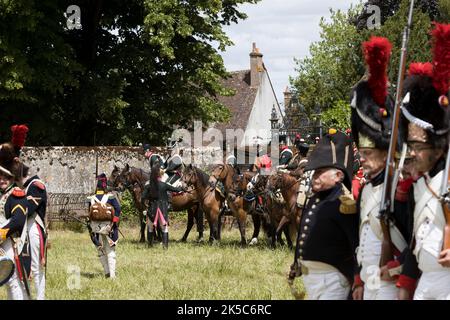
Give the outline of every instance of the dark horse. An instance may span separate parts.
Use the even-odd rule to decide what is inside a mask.
[[[144,212],[146,209],[146,205],[142,201],[142,195],[145,184],[149,179],[149,173],[139,168],[131,167],[127,164],[122,170],[115,166],[113,171],[111,174],[111,180],[114,188],[122,193],[125,189],[129,190],[132,195],[135,206],[138,210],[140,223],[140,242],[145,242],[145,234],[146,222],[144,218]],[[177,194],[173,196],[172,205],[173,211],[182,211],[187,210],[188,214],[188,225],[181,241],[186,241],[188,235],[194,224],[194,218],[196,218],[199,235],[198,239],[201,240],[203,236],[203,214],[197,200],[197,195],[193,192]]]

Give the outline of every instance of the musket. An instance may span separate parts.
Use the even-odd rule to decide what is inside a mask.
[[[288,277],[288,281],[292,281],[295,279],[298,268],[299,248],[299,244],[301,235],[300,224],[297,231],[297,233],[294,256],[294,263],[292,264],[290,272]],[[305,198],[302,209],[302,211],[305,210],[307,202],[308,201],[312,186],[312,182],[307,180],[304,182],[309,184],[306,191]],[[301,225],[301,220],[300,223]]]
[[[30,301],[32,299],[31,294],[31,293],[28,281],[28,275],[24,267],[23,259],[21,254],[19,254],[16,244],[13,240],[12,242],[13,242],[12,248],[13,246],[14,256],[14,257],[16,261],[16,267],[18,264],[20,273],[22,276],[21,280],[24,285],[27,294]]]
[[[395,104],[389,148],[385,170],[384,183],[380,206],[380,213],[379,217],[383,236],[380,263],[380,267],[385,266],[387,262],[393,259],[393,248],[390,233],[390,223],[389,216],[391,209],[391,201],[390,196],[392,189],[397,187],[392,185],[395,169],[395,155],[398,137],[398,129],[400,117],[400,109],[402,101],[402,97],[406,68],[408,44],[413,20],[414,0],[411,0],[407,25],[404,30],[403,35],[399,70],[397,83]]]
[[[441,200],[443,208],[444,215],[446,222],[445,228],[444,229],[444,233],[443,250],[450,249],[450,206],[449,208],[450,202],[450,193],[449,195],[450,187],[450,152],[447,151],[446,163],[444,171],[443,180],[441,190]],[[449,146],[450,149],[450,143]]]

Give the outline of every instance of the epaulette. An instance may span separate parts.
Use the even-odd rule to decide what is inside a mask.
[[[42,182],[38,181],[36,181],[32,184],[34,185],[41,190],[45,190],[45,186]]]
[[[13,196],[18,198],[22,198],[26,196],[26,195],[25,191],[17,187],[15,187],[12,193]]]
[[[339,207],[339,209],[340,213],[345,214],[356,214],[357,212],[356,206],[356,202],[351,195],[343,195],[339,197],[339,199],[341,203]]]

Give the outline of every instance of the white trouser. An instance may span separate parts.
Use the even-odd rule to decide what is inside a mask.
[[[31,259],[31,274],[33,278],[36,290],[36,300],[45,300],[45,268],[41,262],[41,251],[40,232],[38,224],[33,220],[28,225],[29,239],[30,243]]]
[[[16,264],[15,266],[15,271],[9,280],[6,284],[7,288],[7,294],[8,300],[28,300],[28,296],[26,292],[23,283],[20,281],[19,272]],[[8,238],[0,245],[5,252],[7,257],[13,260],[15,265],[14,252],[12,240]]]
[[[313,270],[309,270],[309,273],[307,275],[303,275],[303,283],[305,287],[307,294],[308,300],[347,300],[350,290],[350,285],[348,281],[345,276],[338,271],[319,272],[315,273]]]
[[[440,271],[427,272],[423,272],[420,278],[419,283],[414,295],[414,300],[450,300],[450,269],[445,269]]]
[[[363,300],[397,300],[398,296],[399,288],[396,287],[396,283],[392,282],[384,281],[380,280],[377,286],[372,286],[369,284],[365,283],[364,288],[364,295]]]
[[[98,247],[98,249],[100,261],[103,267],[105,274],[109,274],[111,278],[115,278],[116,263],[116,259],[115,246],[110,246],[107,235],[101,234],[100,235],[100,242],[102,245],[102,247]]]

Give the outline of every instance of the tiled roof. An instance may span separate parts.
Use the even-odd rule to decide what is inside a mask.
[[[250,70],[244,70],[240,71],[230,72],[230,77],[223,80],[223,85],[227,88],[235,89],[235,95],[231,96],[219,96],[218,100],[226,106],[228,107],[231,113],[231,119],[226,123],[217,123],[214,127],[222,131],[223,136],[225,137],[226,129],[241,129],[245,130],[253,107],[257,92],[258,87],[250,87]]]

